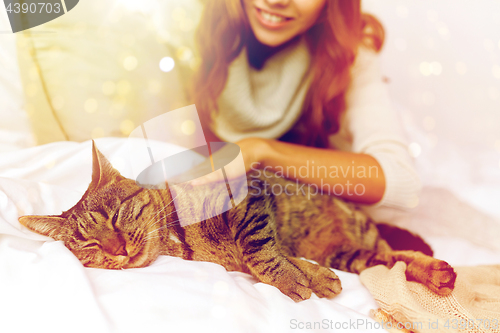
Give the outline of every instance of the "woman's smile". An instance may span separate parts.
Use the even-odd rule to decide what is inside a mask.
[[[290,24],[293,18],[284,16],[276,13],[272,12],[256,7],[255,8],[255,12],[258,19],[261,24],[265,27],[272,29],[277,29],[282,27],[288,24]]]

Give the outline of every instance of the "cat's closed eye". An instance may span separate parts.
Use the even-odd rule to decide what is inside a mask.
[[[88,243],[84,245],[80,248],[85,249],[96,247],[99,247],[100,246],[98,242],[93,241],[93,242]]]

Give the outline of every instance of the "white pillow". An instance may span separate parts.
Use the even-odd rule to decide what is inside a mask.
[[[142,6],[134,6],[131,2],[115,1],[88,0],[82,1],[72,10],[63,16],[39,26],[16,34],[21,77],[27,102],[27,111],[38,144],[67,140],[81,142],[92,138],[107,137],[126,137],[135,128],[146,121],[166,112],[188,105],[185,87],[181,80],[182,53],[175,50],[160,38],[152,21],[150,13],[142,11]],[[160,66],[165,61],[175,66]]]

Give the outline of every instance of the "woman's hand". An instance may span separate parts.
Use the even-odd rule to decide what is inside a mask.
[[[257,168],[264,159],[269,149],[269,146],[266,139],[258,138],[248,138],[235,142],[240,148],[244,163],[244,168],[236,163],[230,164],[224,167],[227,177],[233,179],[245,174],[253,168]],[[200,171],[205,170],[205,172],[201,172],[207,174],[207,170],[212,170],[212,160],[208,157],[206,160],[192,169],[182,176],[182,179],[192,179],[191,175],[200,174]],[[190,183],[193,185],[200,185],[212,182],[224,181],[224,178],[221,172],[212,172],[204,176],[194,180]],[[230,153],[229,151],[232,147],[224,147],[212,154],[213,161],[221,160],[225,160]]]

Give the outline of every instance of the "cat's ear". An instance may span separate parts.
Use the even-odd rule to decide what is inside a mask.
[[[117,178],[123,178],[117,170],[113,168],[111,164],[101,152],[97,148],[95,144],[94,140],[92,140],[93,167],[93,168],[91,185],[96,187],[103,184],[107,183]]]
[[[37,233],[53,238],[57,240],[60,238],[62,229],[64,229],[63,226],[65,219],[58,216],[23,216],[19,218],[19,222],[26,227],[31,230]]]

